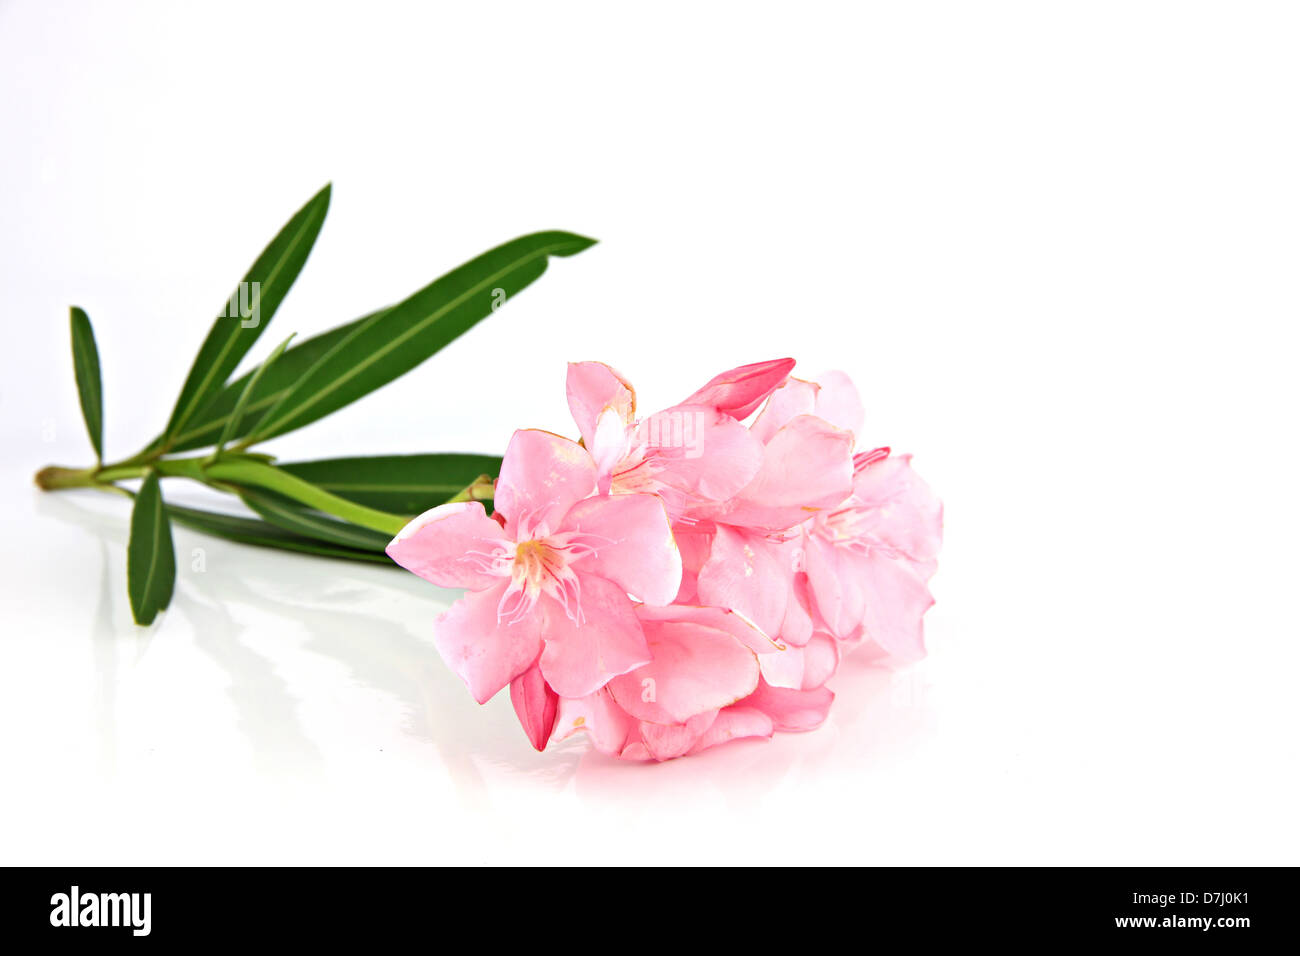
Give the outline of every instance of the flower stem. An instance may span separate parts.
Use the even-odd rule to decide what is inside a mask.
[[[494,479],[490,475],[482,474],[454,496],[448,499],[447,504],[454,503],[491,500],[494,495]]]
[[[51,465],[40,470],[35,476],[35,483],[42,489],[47,491],[73,488],[92,487],[96,484],[97,468],[76,469]]]
[[[186,477],[229,492],[231,485],[253,486],[273,491],[309,507],[353,524],[394,535],[406,525],[408,518],[367,507],[334,495],[296,476],[261,461],[240,457],[224,457],[214,460],[192,456],[188,458],[161,458],[142,464],[128,461],[98,468],[75,469],[58,466],[48,466],[35,475],[36,484],[46,491],[76,488],[113,488],[114,482],[142,477],[150,467],[162,477]]]

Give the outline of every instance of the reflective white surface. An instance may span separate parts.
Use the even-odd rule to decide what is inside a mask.
[[[428,636],[430,619],[452,598],[401,572],[248,548],[176,530],[180,575],[172,609],[148,630],[131,625],[124,592],[125,509],[119,500],[87,492],[58,496],[31,492],[7,525],[9,553],[28,557],[7,569],[5,669],[6,862],[208,862],[828,861],[913,863],[967,861],[1084,862],[1285,860],[1295,851],[1294,830],[1277,828],[1294,798],[1294,723],[1268,725],[1273,702],[1251,694],[1223,661],[1088,661],[1088,645],[1049,646],[1018,664],[1004,656],[1006,644],[975,644],[943,615],[930,661],[897,675],[848,661],[832,684],[838,695],[829,724],[817,732],[731,745],[664,765],[621,764],[574,740],[542,755],[529,748],[504,694],[480,709],[438,659]]]
[[[1300,139],[1296,10],[1269,4],[862,4],[817,10],[662,4],[653,17],[626,6],[325,6],[17,3],[0,4],[0,599],[0,863],[726,862],[1215,864],[1297,863],[1300,457],[1295,440]],[[307,336],[399,298],[482,249],[533,229],[566,228],[600,238],[427,365],[363,401],[267,447],[285,458],[446,450],[499,452],[516,426],[571,431],[562,393],[565,360],[605,359],[636,383],[643,410],[663,408],[734,364],[792,354],[804,376],[844,367],[864,392],[870,443],[909,453],[946,505],[946,538],[928,624],[930,659],[897,675],[845,662],[829,723],[817,732],[739,743],[659,766],[616,764],[575,740],[542,755],[530,749],[505,696],[479,708],[436,656],[430,624],[452,597],[398,571],[242,547],[176,529],[179,575],[173,607],[149,630],[132,626],[125,591],[126,501],[89,492],[42,496],[30,482],[41,465],[88,463],[68,349],[67,306],[85,306],[99,336],[109,457],[131,454],[161,427],[211,317],[255,253],[298,205],[331,178],[335,196],[319,245],[250,362],[291,331]],[[196,500],[185,484],[165,483],[167,497]]]
[[[248,548],[176,530],[180,576],[172,608],[154,627],[132,626],[124,592],[125,502],[88,493],[33,496],[35,523],[23,523],[46,542],[21,589],[34,598],[31,639],[11,645],[9,707],[21,699],[31,733],[7,733],[17,757],[44,771],[18,799],[25,812],[47,819],[85,812],[87,793],[116,826],[33,832],[24,847],[38,858],[84,859],[88,848],[133,860],[140,827],[168,833],[139,858],[239,860],[251,852],[268,859],[332,858],[341,851],[376,860],[480,860],[534,858],[547,851],[670,861],[687,849],[637,831],[672,825],[712,831],[730,853],[751,851],[733,843],[768,816],[795,814],[808,778],[846,782],[821,794],[848,812],[868,791],[841,775],[845,767],[888,768],[933,729],[934,713],[920,669],[904,680],[863,666],[847,666],[835,684],[842,694],[832,725],[817,733],[731,747],[674,765],[647,767],[608,760],[575,740],[540,755],[527,744],[504,694],[480,709],[437,657],[428,638],[430,619],[454,597],[398,571]],[[824,824],[820,813],[802,813],[808,837]],[[629,846],[608,845],[615,832],[635,841]],[[71,597],[82,586],[94,600]]]

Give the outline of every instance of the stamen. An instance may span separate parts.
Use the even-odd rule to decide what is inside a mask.
[[[601,547],[615,543],[614,539],[590,532],[572,531],[524,540],[503,551],[500,558],[491,562],[489,573],[508,575],[512,581],[498,605],[498,620],[507,624],[518,623],[526,618],[542,595],[547,595],[559,603],[568,618],[580,626],[586,620],[582,610],[580,580],[570,566],[575,561],[597,553]]]

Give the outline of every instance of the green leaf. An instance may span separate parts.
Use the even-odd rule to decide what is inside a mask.
[[[169,605],[174,590],[175,574],[175,558],[169,520],[163,505],[156,472],[150,470],[135,498],[131,518],[127,560],[128,590],[133,616],[137,624],[146,625],[152,623],[158,612]]]
[[[266,521],[281,528],[309,538],[359,550],[383,553],[392,536],[363,527],[351,524],[303,506],[283,496],[262,489],[240,488],[239,494],[246,504]]]
[[[338,458],[278,464],[280,468],[340,497],[380,510],[401,515],[413,516],[445,502],[483,474],[499,475],[502,459],[498,456],[471,454],[417,454],[367,457]],[[484,505],[491,511],[491,501]]]
[[[360,324],[315,363],[266,414],[248,437],[250,443],[292,431],[335,411],[404,374],[440,350],[544,273],[549,256],[570,256],[590,247],[596,241],[565,232],[542,232],[515,239],[485,253],[440,278],[403,301]]]
[[[214,323],[193,364],[163,436],[166,447],[214,397],[271,320],[304,265],[318,235],[329,206],[331,188],[328,184],[293,216],[258,257]],[[245,304],[250,315],[245,319],[243,312]]]
[[[254,372],[241,392],[234,408],[229,415],[217,445],[215,454],[220,454],[227,442],[234,438],[243,420],[246,406],[251,395],[266,371],[280,358],[294,336],[288,336]]]
[[[103,461],[102,439],[103,424],[102,413],[102,384],[99,358],[92,326],[87,314],[81,308],[73,306],[70,314],[72,348],[75,376],[83,416],[98,463]]]
[[[231,441],[241,438],[260,420],[261,414],[278,402],[299,379],[320,359],[361,324],[374,317],[377,312],[367,315],[302,342],[291,348],[267,371],[251,390],[245,402],[244,418],[226,440]],[[181,432],[172,438],[169,447],[174,453],[215,445],[219,439],[256,372],[250,372],[226,386]],[[165,437],[161,436],[149,447],[153,450],[163,445]]]
[[[257,519],[234,516],[168,504],[167,510],[172,519],[178,523],[197,531],[236,542],[257,546],[397,567],[385,554],[335,546],[312,540]]]

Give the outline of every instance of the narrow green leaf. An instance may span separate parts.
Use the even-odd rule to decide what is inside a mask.
[[[221,436],[216,447],[216,454],[220,453],[228,441],[232,440],[239,430],[249,399],[264,374],[282,355],[294,337],[291,333],[253,373],[238,398],[235,406],[228,417]]]
[[[243,420],[226,439],[230,441],[242,438],[270,407],[277,403],[316,362],[360,325],[379,313],[372,313],[301,342],[291,348],[268,370],[250,391],[245,406]],[[179,433],[172,438],[169,447],[174,453],[215,445],[233,415],[234,410],[255,372],[250,372],[225,386],[211,402]],[[162,446],[165,439],[162,435],[150,446],[151,450]]]
[[[152,623],[158,612],[169,605],[173,593],[175,578],[175,558],[170,525],[160,492],[157,474],[150,470],[135,498],[131,518],[127,562],[128,590],[133,616],[137,624],[146,625]]]
[[[246,504],[266,521],[279,527],[306,537],[360,550],[383,553],[392,536],[363,527],[351,524],[305,507],[280,495],[262,489],[240,488],[239,495]]]
[[[240,543],[295,552],[397,567],[385,554],[330,545],[295,534],[258,519],[235,516],[168,504],[167,510],[172,519],[178,523],[200,532]]]
[[[471,454],[416,454],[366,457],[336,458],[278,464],[280,468],[331,493],[366,506],[395,514],[414,516],[445,502],[483,474],[499,475],[502,459],[498,456]],[[490,512],[491,501],[484,504]]]
[[[304,265],[318,235],[329,206],[331,187],[327,185],[293,216],[258,257],[216,319],[194,362],[164,433],[164,444],[179,435],[186,426],[219,392],[229,376],[269,323]]]
[[[71,337],[75,376],[83,416],[91,442],[96,454],[97,463],[103,461],[102,439],[103,424],[102,413],[102,384],[99,358],[92,326],[87,314],[81,308],[73,306],[71,310]]]
[[[414,368],[485,317],[544,273],[549,256],[570,256],[589,248],[596,241],[566,232],[542,232],[521,237],[490,250],[440,278],[403,301],[360,324],[314,364],[265,415],[248,438],[259,441],[297,429],[351,403]]]

